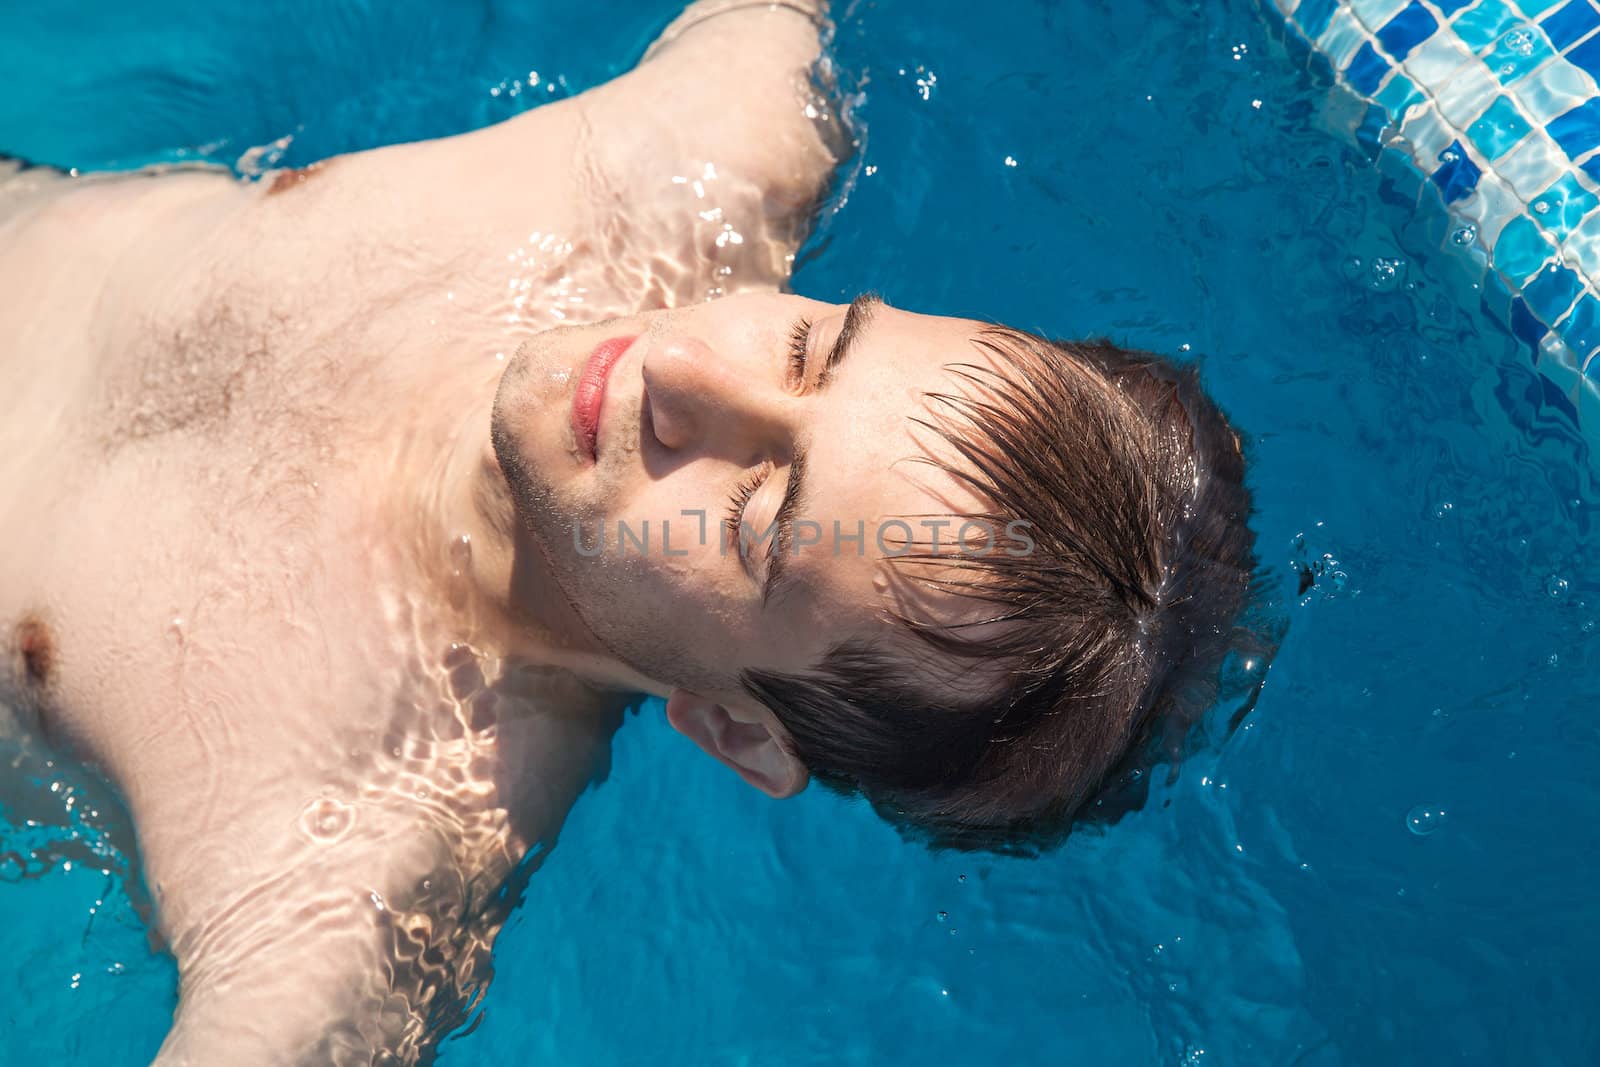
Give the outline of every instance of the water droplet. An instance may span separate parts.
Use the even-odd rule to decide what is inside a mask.
[[[1534,203],[1533,208],[1536,213],[1542,216],[1547,214],[1550,210],[1550,204],[1546,201],[1541,200]]]
[[[945,922],[948,917],[948,912],[940,910],[937,914],[937,918],[940,923]]]
[[[1451,236],[1454,243],[1459,246],[1464,246],[1472,244],[1477,235],[1476,227],[1471,224],[1466,224],[1455,230]]]
[[[1406,818],[1406,826],[1411,833],[1418,836],[1427,836],[1435,832],[1445,819],[1445,810],[1428,805],[1417,805],[1408,812]]]
[[[958,874],[958,883],[965,883],[968,877],[964,874]]]
[[[1375,291],[1390,291],[1397,287],[1401,269],[1404,265],[1404,260],[1379,257],[1372,261],[1368,286]]]
[[[314,840],[325,843],[335,841],[348,832],[354,821],[355,814],[354,809],[340,801],[330,798],[321,798],[311,803],[303,810],[300,821],[301,831]]]

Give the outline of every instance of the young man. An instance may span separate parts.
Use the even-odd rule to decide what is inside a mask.
[[[346,156],[247,186],[206,171],[71,182],[32,168],[0,184],[0,538],[0,630],[9,642],[0,692],[20,728],[99,767],[127,801],[159,928],[180,963],[181,1003],[162,1063],[412,1060],[460,1016],[457,995],[480,981],[502,912],[496,892],[533,847],[550,844],[631,701],[659,694],[674,726],[765,794],[785,798],[818,776],[953,844],[998,844],[1062,826],[1165,718],[1193,716],[1251,578],[1239,442],[1188,375],[1104,345],[1059,345],[979,323],[908,314],[868,296],[841,307],[783,294],[794,250],[837,159],[838,124],[809,88],[820,14],[811,3],[714,2],[691,6],[635,70],[586,94],[461,137]]]

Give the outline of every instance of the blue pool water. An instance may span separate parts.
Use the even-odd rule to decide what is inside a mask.
[[[1597,491],[1591,452],[1511,339],[1486,315],[1366,157],[1323,132],[1324,85],[1275,39],[1252,0],[839,1],[838,63],[861,93],[862,155],[794,278],[800,293],[838,299],[872,286],[903,307],[986,316],[1060,335],[1099,334],[1202,362],[1209,385],[1251,437],[1260,550],[1286,631],[1255,712],[1226,744],[1197,753],[1140,813],[1036,861],[933,853],[903,843],[864,806],[815,790],[796,802],[763,801],[675,736],[651,706],[619,734],[610,780],[582,801],[498,944],[496,975],[475,1030],[442,1045],[441,1064],[880,1064],[969,1063],[1354,1064],[1598,1062],[1600,774]],[[0,5],[0,150],[71,167],[125,166],[198,152],[222,161],[292,133],[283,162],[470,128],[600,81],[626,67],[674,12],[661,0],[350,4],[67,1]],[[129,900],[80,844],[75,862],[0,884],[0,988],[8,989],[0,1061],[142,1064],[158,1047],[174,1002],[174,969],[150,948]],[[0,854],[53,836],[7,812]],[[40,784],[32,817],[47,824],[63,803]]]

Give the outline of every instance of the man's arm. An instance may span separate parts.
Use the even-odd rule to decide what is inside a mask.
[[[790,247],[799,240],[849,143],[824,71],[818,69],[826,4],[820,0],[698,0],[669,25],[634,70],[586,95],[598,169],[616,186],[619,199],[637,207],[683,213],[718,212],[735,233],[764,235]]]

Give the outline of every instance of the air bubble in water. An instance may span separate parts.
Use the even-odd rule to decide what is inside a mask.
[[[1379,257],[1373,260],[1369,275],[1369,286],[1375,291],[1390,291],[1398,285],[1399,271],[1404,264],[1404,260]]]
[[[1565,596],[1569,588],[1569,584],[1566,578],[1553,574],[1547,578],[1545,586],[1546,594],[1553,599],[1559,599]]]
[[[1451,236],[1454,243],[1459,246],[1466,246],[1473,243],[1477,235],[1476,227],[1471,224],[1466,224],[1454,231]]]
[[[937,918],[940,923],[947,921],[948,917],[948,912],[940,910],[942,911],[937,912]]]
[[[1443,822],[1446,814],[1444,809],[1425,805],[1417,805],[1408,812],[1406,818],[1406,826],[1411,833],[1418,836],[1427,836],[1435,832]]]
[[[1534,203],[1533,208],[1536,213],[1540,215],[1546,215],[1550,210],[1550,205],[1548,201],[1540,201]]]
[[[354,821],[354,811],[350,806],[331,798],[321,798],[308,805],[302,813],[300,823],[302,831],[314,840],[327,843],[336,840],[348,832]]]
[[[1508,50],[1522,57],[1528,57],[1532,55],[1535,45],[1535,39],[1532,31],[1524,27],[1519,27],[1508,32],[1502,40]]]

